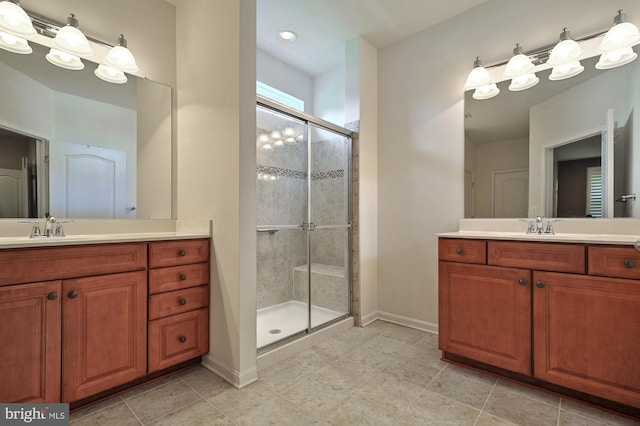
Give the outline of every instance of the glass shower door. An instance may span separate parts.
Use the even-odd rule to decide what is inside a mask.
[[[305,122],[269,108],[258,106],[256,141],[257,163],[256,167],[257,191],[257,348],[264,347],[308,330],[308,307],[306,293],[300,278],[307,266],[307,231],[302,228],[308,217],[307,202],[308,198],[307,177],[308,164],[307,135],[307,126]]]
[[[349,252],[350,248],[350,183],[351,141],[349,137],[309,123],[310,149],[309,203],[310,207],[309,235],[310,261],[310,300],[311,306],[310,317],[311,329],[320,326],[350,313],[351,300]]]

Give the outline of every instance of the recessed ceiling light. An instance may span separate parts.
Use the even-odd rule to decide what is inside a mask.
[[[294,32],[289,30],[284,30],[279,32],[279,38],[284,41],[292,42],[296,41],[298,35]]]

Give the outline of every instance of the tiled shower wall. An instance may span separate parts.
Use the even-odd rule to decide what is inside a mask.
[[[257,218],[259,227],[282,225],[299,225],[306,221],[307,181],[307,153],[304,144],[289,145],[269,151],[258,149],[257,158],[257,174],[275,176],[277,179],[257,179]],[[258,309],[294,300],[306,300],[306,291],[294,290],[294,267],[306,264],[306,234],[300,230],[280,230],[272,234],[264,232],[258,233],[257,297]],[[317,224],[343,224],[347,222],[348,207],[347,178],[348,145],[343,138],[312,142],[313,171],[311,178],[313,221]],[[313,263],[343,267],[347,268],[348,232],[344,230],[320,230],[311,233]],[[345,273],[345,291],[331,296],[333,300],[338,297],[348,298],[348,285]],[[323,305],[321,300],[314,300],[314,304]]]

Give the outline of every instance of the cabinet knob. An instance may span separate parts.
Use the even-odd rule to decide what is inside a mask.
[[[187,339],[186,336],[180,336],[179,339],[180,342],[185,343]]]
[[[180,274],[179,277],[180,280],[182,281],[186,280],[187,277],[186,274]]]
[[[179,250],[178,253],[179,256],[184,256],[186,255],[186,251],[184,250]]]
[[[544,288],[545,286],[544,282],[540,281],[537,281],[536,284],[537,287],[540,288]]]
[[[72,298],[76,298],[78,296],[78,292],[74,290],[72,290],[72,291],[68,293],[68,297],[74,299]]]
[[[183,298],[182,297],[179,301],[180,306],[181,305],[185,305],[187,302],[187,300]]]
[[[464,251],[463,250],[462,248],[458,248],[457,247],[456,252],[458,255],[462,255]]]
[[[636,265],[636,264],[633,260],[629,259],[627,259],[624,261],[624,265],[628,268],[630,269],[635,267]]]
[[[527,280],[523,278],[522,278],[518,280],[518,284],[522,286],[525,286],[527,284]]]
[[[53,300],[57,299],[58,295],[57,292],[49,292],[47,296],[48,300]]]

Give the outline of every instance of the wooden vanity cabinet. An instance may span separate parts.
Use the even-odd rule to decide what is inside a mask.
[[[145,375],[147,371],[147,340],[146,327],[147,315],[146,302],[147,296],[146,271],[134,272],[65,280],[63,284],[62,298],[63,302],[63,327],[62,402],[70,402],[82,399],[136,379]]]
[[[64,402],[79,404],[122,387],[145,380],[145,376],[193,359],[208,351],[209,257],[210,240],[206,238],[162,241],[93,244],[70,246],[18,248],[0,250],[0,343],[0,401],[17,403]]]
[[[149,266],[149,279],[148,368],[150,373],[161,370],[178,363],[208,353],[209,307],[209,239],[196,240],[168,241],[150,243]]]
[[[640,272],[640,254],[631,247],[538,242],[478,240],[474,247],[487,246],[486,264],[482,262],[482,254],[475,254],[476,264],[456,261],[455,253],[463,251],[469,240],[439,238],[439,342],[444,359],[496,367],[512,378],[522,377],[523,381],[543,387],[578,392],[640,409]]]
[[[444,262],[440,262],[439,269],[440,292],[439,331],[440,348],[445,351],[524,374],[531,374],[531,332],[530,271],[521,269]]]
[[[545,272],[535,272],[533,277],[535,284],[533,292],[534,338],[534,367],[535,377],[548,382],[640,408],[640,282],[632,280]]]
[[[61,280],[0,287],[0,355],[0,402],[35,403],[60,401],[61,383]]]

